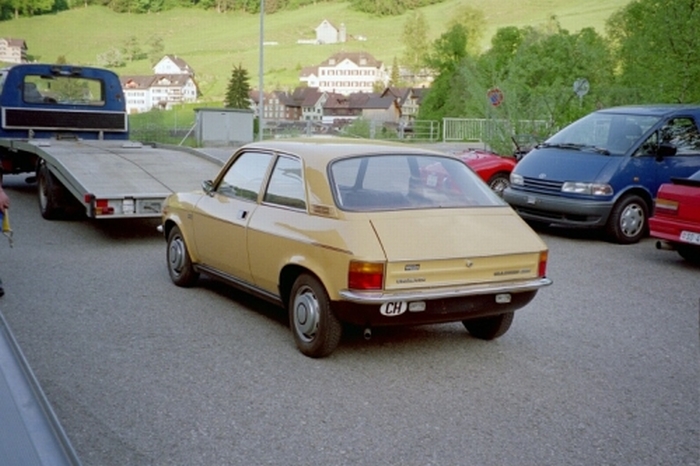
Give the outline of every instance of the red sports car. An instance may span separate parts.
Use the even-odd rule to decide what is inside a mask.
[[[485,181],[499,196],[502,196],[503,190],[510,185],[510,174],[516,164],[516,158],[511,156],[501,156],[492,152],[481,150],[470,150],[460,153],[454,153],[479,175],[481,179]]]
[[[661,185],[656,198],[654,215],[649,219],[650,235],[658,240],[655,246],[659,249],[665,249],[676,250],[682,257],[691,262],[700,263],[700,170],[688,178],[672,178],[672,182]]]

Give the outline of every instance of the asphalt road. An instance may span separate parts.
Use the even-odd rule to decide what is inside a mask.
[[[11,220],[16,245],[11,249],[0,240],[0,275],[7,290],[0,307],[84,465],[557,465],[700,465],[700,268],[687,264],[676,253],[655,250],[652,239],[633,246],[616,246],[584,233],[549,230],[540,232],[550,248],[549,274],[555,284],[541,291],[532,303],[518,312],[509,332],[493,343],[472,339],[460,324],[377,330],[368,342],[357,332],[347,333],[335,353],[322,361],[305,358],[296,350],[282,311],[205,278],[196,289],[180,289],[170,283],[165,264],[165,241],[156,233],[156,221],[44,221],[39,215],[34,186],[25,186],[21,177],[5,176],[5,187],[12,199]]]

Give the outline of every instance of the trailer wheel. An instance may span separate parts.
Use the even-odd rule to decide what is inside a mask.
[[[55,220],[63,218],[65,214],[63,205],[65,189],[60,182],[50,171],[43,160],[41,161],[37,169],[38,196],[41,215],[44,219]]]

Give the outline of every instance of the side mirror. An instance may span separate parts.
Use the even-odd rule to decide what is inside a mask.
[[[206,180],[202,182],[202,188],[207,195],[211,195],[212,192],[214,188],[212,180]]]
[[[663,142],[658,147],[656,156],[657,160],[661,160],[666,157],[674,156],[677,152],[676,146],[668,142]]]

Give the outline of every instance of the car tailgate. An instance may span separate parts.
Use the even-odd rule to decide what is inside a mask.
[[[418,216],[416,212],[371,218],[371,221],[387,257],[385,288],[389,290],[518,280],[537,277],[541,252],[547,249],[542,240],[509,208],[492,208],[464,209],[448,209],[436,211],[422,211]]]

